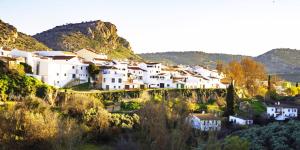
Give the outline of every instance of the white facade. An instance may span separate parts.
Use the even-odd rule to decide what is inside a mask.
[[[221,129],[221,120],[216,118],[202,118],[194,115],[190,115],[188,119],[192,127],[192,128],[199,129],[201,131],[220,131]]]
[[[104,90],[120,90],[125,88],[125,86],[124,82],[127,81],[127,74],[124,74],[123,71],[118,69],[118,68],[111,66],[104,66],[101,70],[100,75],[101,73],[102,78],[101,79],[101,88]]]
[[[269,117],[272,117],[276,120],[284,120],[288,119],[295,118],[298,116],[298,109],[296,107],[280,105],[279,101],[276,105],[272,106],[268,106],[267,109],[267,113]]]
[[[0,48],[0,56],[9,57],[10,56],[10,52],[12,51],[9,50],[5,50],[7,49]]]
[[[40,59],[37,64],[36,70],[36,74],[42,77],[42,81],[43,81],[48,84],[51,85],[58,87],[62,87],[66,86],[69,82],[75,81],[79,83],[77,84],[88,82],[89,75],[88,72],[88,64],[81,63],[77,57],[72,57],[74,58],[66,58],[54,59],[50,58],[44,59]]]
[[[249,125],[253,124],[253,120],[251,119],[241,117],[237,116],[229,116],[229,122],[233,123],[231,124],[244,125]]]

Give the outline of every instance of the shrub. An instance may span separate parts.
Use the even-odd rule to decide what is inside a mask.
[[[5,150],[5,146],[10,149],[22,149],[26,148],[39,149],[50,149],[51,145],[50,143],[52,139],[56,136],[58,128],[57,123],[58,125],[58,117],[57,113],[52,112],[50,109],[46,108],[41,109],[43,104],[40,105],[38,99],[28,99],[26,103],[24,102],[16,105],[12,108],[5,107],[0,113],[0,145],[2,145]]]
[[[25,73],[32,74],[33,72],[32,73],[32,68],[29,64],[21,62],[20,65],[22,65],[24,69]]]
[[[249,148],[249,142],[247,140],[239,138],[238,136],[230,136],[226,138],[224,142],[224,148],[222,149],[227,150],[248,150]]]
[[[125,114],[112,114],[110,118],[110,125],[111,127],[126,128],[132,128],[136,125],[139,124],[139,116],[136,114],[131,115]]]
[[[121,108],[125,110],[137,110],[141,108],[141,104],[139,102],[131,101],[129,102],[122,102],[121,104]]]
[[[86,129],[91,137],[96,138],[100,137],[101,136],[103,132],[107,130],[109,126],[109,122],[110,114],[103,108],[103,104],[97,99],[93,97],[89,97],[84,95],[78,94],[73,94],[75,95],[71,95],[63,105],[62,110],[65,116],[69,116],[72,118],[76,119],[78,122],[83,124],[86,128]]]

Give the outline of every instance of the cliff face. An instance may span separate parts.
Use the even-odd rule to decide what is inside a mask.
[[[124,58],[139,59],[139,57],[132,52],[129,42],[125,39],[118,36],[116,27],[114,24],[98,20],[96,21],[86,22],[80,23],[70,24],[54,27],[56,28],[51,29],[35,35],[33,36],[41,42],[53,49],[56,50],[75,51],[84,48],[90,48],[95,50],[95,51],[108,54],[112,58]]]
[[[0,21],[0,47],[13,48],[30,51],[39,50],[49,50],[49,48],[43,44],[39,42],[35,39],[30,36],[23,33],[17,31],[17,29],[13,26],[6,23],[1,20]]]

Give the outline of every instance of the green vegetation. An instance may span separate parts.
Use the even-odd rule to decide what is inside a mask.
[[[38,50],[49,50],[49,48],[43,44],[39,42],[35,39],[30,36],[23,33],[18,32],[16,28],[6,23],[4,23],[1,19],[0,22],[0,47],[4,47],[12,49],[12,48],[16,48],[18,49],[31,51]]]
[[[250,103],[251,107],[254,112],[254,114],[259,115],[265,112],[266,112],[266,108],[262,102],[258,100],[251,100]]]
[[[227,116],[234,115],[235,113],[234,114],[235,110],[234,111],[235,103],[235,92],[233,84],[232,83],[228,86],[227,90],[226,99],[226,110],[224,115]]]
[[[236,135],[243,139],[245,139],[250,142],[250,148],[251,150],[272,149],[276,150],[287,149],[300,149],[300,122],[298,121],[290,121],[287,123],[276,123],[268,124],[267,126],[259,127],[254,127],[244,130],[236,132],[234,135]]]
[[[18,67],[19,70],[8,70],[5,65],[4,62],[0,61],[0,67],[1,65],[0,72],[0,91],[1,95],[0,96],[0,100],[4,101],[8,99],[11,99],[10,96],[19,96],[24,97],[32,95],[34,95],[38,96],[42,98],[47,98],[48,101],[52,93],[51,93],[54,89],[51,87],[32,77],[26,76],[24,73],[23,67]]]
[[[141,104],[139,102],[133,101],[129,101],[131,102],[122,102],[121,104],[121,108],[124,110],[137,110],[141,108]]]
[[[90,86],[90,83],[82,83],[84,84],[80,84],[72,87],[69,89],[76,91],[86,91],[93,90],[93,87]]]
[[[25,63],[21,62],[20,65],[22,65],[24,69],[25,73],[27,73],[32,74],[33,72],[32,71],[32,67],[29,65]]]
[[[248,150],[249,148],[249,142],[247,140],[239,138],[238,136],[230,136],[226,138],[224,142],[224,148],[222,149],[227,150]]]

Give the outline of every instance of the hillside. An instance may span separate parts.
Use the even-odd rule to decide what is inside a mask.
[[[211,53],[207,53],[199,51],[188,51],[184,52],[166,52],[152,53],[148,53],[140,54],[141,57],[146,60],[150,61],[161,62],[167,64],[174,65],[178,64],[193,65],[202,65],[214,68],[216,64],[217,61],[222,61],[226,63],[231,61],[234,60],[239,60],[243,57],[247,57],[248,56],[237,55],[223,54]]]
[[[86,22],[57,26],[54,28],[35,35],[33,36],[38,40],[54,50],[75,51],[84,48],[90,48],[100,53],[106,53],[111,58],[123,58],[136,59],[140,59],[140,57],[134,54],[132,50],[128,41],[117,34],[117,29],[115,25],[109,22],[105,22],[98,20],[96,21]]]
[[[263,54],[256,57],[255,58],[256,60],[261,62],[266,66],[269,73],[281,73],[279,74],[288,73],[300,73],[300,52],[299,50],[289,49],[274,49],[272,50],[267,52]]]
[[[0,21],[0,47],[13,48],[30,51],[39,50],[48,50],[49,48],[43,44],[39,42],[35,39],[30,36],[23,33],[17,31],[17,29],[13,26],[6,23],[1,20]]]
[[[287,80],[291,81],[296,82],[300,80],[300,51],[291,49],[274,49],[265,53],[253,58],[256,60],[264,64],[268,72],[272,74],[277,74]],[[197,64],[204,65],[213,68],[215,68],[216,61],[229,62],[232,60],[239,60],[243,57],[248,57],[250,56],[234,55],[226,54],[210,53],[206,53],[198,51],[189,51],[185,52],[167,52],[153,53],[149,53],[139,54],[144,59],[150,61],[156,61],[161,62],[167,64],[179,64],[192,65]]]

